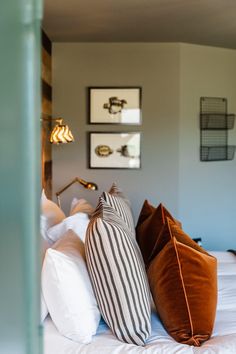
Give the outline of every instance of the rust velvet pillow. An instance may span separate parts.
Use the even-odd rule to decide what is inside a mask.
[[[215,317],[217,301],[217,263],[215,258],[207,253],[199,246],[175,224],[169,219],[167,219],[167,226],[169,233],[169,240],[152,261],[147,271],[150,287],[155,305],[164,326],[170,335],[178,342],[190,345],[199,346],[205,341],[210,338],[213,328]]]
[[[140,212],[136,227],[137,229],[153,212],[157,209],[151,205],[146,199],[143,204],[142,208]]]
[[[162,241],[163,241],[162,234],[164,227],[166,223],[166,218],[168,217],[174,222],[181,226],[181,225],[178,221],[174,219],[167,209],[161,204],[156,208],[150,205],[146,199],[141,210],[136,227],[136,236],[137,242],[140,248],[146,267],[148,267],[150,262],[160,250],[163,246]],[[168,243],[169,237],[167,241]]]

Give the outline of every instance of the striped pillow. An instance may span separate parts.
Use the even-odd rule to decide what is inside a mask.
[[[114,181],[109,191],[109,194],[111,194],[115,196],[118,196],[124,199],[129,206],[130,204],[130,202],[123,193],[122,189],[118,187],[118,186]]]
[[[108,325],[119,340],[132,344],[143,345],[150,334],[151,330],[150,317],[150,292],[142,259],[138,246],[129,229],[113,208],[107,204],[105,200],[101,197],[97,208],[87,230],[85,247],[87,263],[94,290],[101,314]]]
[[[114,194],[106,193],[108,192],[103,192],[102,196],[106,203],[112,207],[122,219],[126,224],[134,237],[135,237],[135,230],[134,221],[130,205],[127,202],[124,198]]]

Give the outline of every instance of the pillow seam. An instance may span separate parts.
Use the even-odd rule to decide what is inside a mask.
[[[188,315],[191,329],[191,336],[195,343],[198,344],[195,339],[193,335],[193,325],[191,315],[191,313],[188,301],[187,294],[184,282],[181,265],[180,262],[178,250],[176,243],[176,238],[172,236],[172,233],[171,233],[171,237],[172,237],[174,246],[177,259],[178,265],[179,270],[180,274],[181,281],[184,294],[185,301],[187,308]],[[169,231],[171,232],[171,230]],[[169,227],[169,224],[168,225]]]

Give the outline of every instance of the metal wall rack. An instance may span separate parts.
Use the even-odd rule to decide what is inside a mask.
[[[234,157],[236,146],[232,145],[228,145],[228,130],[234,128],[235,114],[227,114],[227,98],[201,97],[200,100],[200,140],[201,138],[200,147],[200,161],[215,161],[232,160]]]

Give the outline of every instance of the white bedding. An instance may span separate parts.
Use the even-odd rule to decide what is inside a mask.
[[[44,354],[121,354],[125,353],[168,354],[236,354],[236,256],[226,252],[211,252],[218,260],[218,303],[216,320],[212,338],[206,342],[200,347],[194,347],[177,343],[168,335],[160,322],[156,313],[152,312],[152,334],[145,347],[140,347],[118,341],[111,332],[104,322],[100,323],[97,335],[93,337],[92,344],[85,345],[74,342],[60,335],[49,316],[45,321],[44,342]]]

